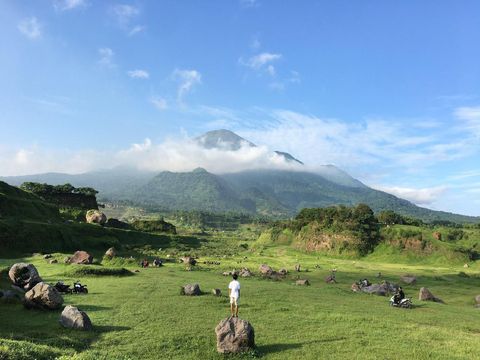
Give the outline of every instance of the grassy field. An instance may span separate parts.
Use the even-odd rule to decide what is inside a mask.
[[[210,294],[212,288],[221,288],[225,295],[229,279],[220,275],[224,271],[245,266],[256,272],[262,262],[277,268],[285,267],[291,270],[298,261],[306,271],[291,273],[285,280],[275,281],[258,278],[241,279],[242,289],[240,317],[250,321],[255,328],[257,350],[240,358],[259,357],[265,359],[400,359],[474,359],[480,356],[480,310],[474,308],[473,298],[480,293],[480,281],[478,264],[468,268],[393,264],[370,261],[341,260],[296,252],[287,246],[263,247],[256,252],[244,251],[232,256],[202,257],[199,261],[216,259],[222,263],[218,266],[201,264],[193,271],[186,271],[183,265],[169,262],[162,268],[141,269],[132,276],[94,276],[72,277],[73,265],[49,264],[40,257],[0,260],[0,269],[21,260],[34,263],[47,282],[82,280],[91,289],[88,295],[66,295],[64,303],[76,305],[88,313],[94,325],[94,332],[81,332],[64,329],[58,324],[59,311],[43,312],[24,309],[21,305],[0,303],[0,359],[47,359],[59,357],[63,359],[223,359],[216,352],[215,325],[230,313],[227,296],[217,298]],[[363,276],[374,282],[379,271],[385,279],[398,282],[399,274],[412,273],[418,275],[418,284],[404,287],[407,295],[414,297],[415,308],[410,310],[390,308],[386,297],[351,293],[350,285]],[[416,299],[420,286],[426,286],[447,304],[420,303]],[[198,282],[205,295],[197,297],[179,296],[180,285]],[[334,266],[338,269],[336,285],[328,285],[323,280]],[[292,285],[297,276],[311,280],[310,288]],[[126,266],[133,270],[137,266],[119,261],[119,266]],[[0,288],[8,287],[4,272]]]

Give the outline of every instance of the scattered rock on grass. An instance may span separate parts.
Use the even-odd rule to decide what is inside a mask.
[[[309,286],[310,284],[308,280],[306,279],[300,279],[295,281],[297,282],[295,283],[296,285]]]
[[[76,251],[73,255],[73,256],[69,258],[68,262],[72,264],[91,264],[93,261],[93,256],[88,253],[85,251]]]
[[[42,281],[42,280],[36,268],[33,264],[19,263],[15,263],[10,269],[8,274],[13,284],[26,290],[30,290],[32,288],[37,284]]]
[[[212,289],[212,294],[216,296],[221,296],[221,290],[219,289]]]
[[[56,259],[51,259],[49,262],[49,264],[54,264],[58,263],[58,260]]]
[[[269,266],[265,264],[261,264],[263,265],[260,265],[259,270],[262,275],[266,275],[269,276],[273,274],[274,273],[273,269]]]
[[[475,296],[475,302],[476,304],[480,304],[480,295],[476,295],[478,296]]]
[[[361,291],[371,294],[374,294],[380,296],[386,296],[393,293],[397,290],[398,286],[394,284],[392,284],[386,281],[385,281],[380,284],[373,284],[369,286],[365,286],[361,288]]]
[[[69,305],[67,305],[64,309],[61,314],[60,320],[60,324],[65,327],[80,330],[91,330],[93,326],[89,317],[85,312],[80,310],[76,307]]]
[[[107,219],[106,215],[98,210],[94,209],[90,210],[88,210],[86,214],[86,219],[87,223],[98,224],[104,226],[107,220]]]
[[[246,352],[255,348],[255,339],[254,330],[251,324],[248,322],[238,318],[230,317],[220,321],[220,323],[216,326],[215,331],[217,339],[217,352],[225,354]]]
[[[434,296],[428,288],[422,287],[419,292],[419,300],[422,301],[431,301],[443,303],[443,302],[441,299]]]
[[[295,264],[295,271],[300,272],[301,271],[301,267],[300,264]]]
[[[400,277],[400,280],[404,283],[408,285],[410,285],[415,284],[417,280],[416,276],[412,275],[404,275]]]
[[[110,258],[112,258],[116,256],[117,254],[116,249],[113,247],[109,248],[105,253],[105,257],[106,256]]]
[[[283,268],[279,270],[278,273],[280,275],[284,276],[288,274],[288,270],[284,268]]]
[[[253,274],[249,269],[244,267],[240,270],[239,275],[242,277],[249,277],[253,276]]]
[[[45,254],[43,257],[43,259],[48,259],[52,258],[52,255],[50,254]]]
[[[52,310],[60,308],[63,303],[63,298],[59,292],[55,288],[50,285],[43,282],[40,282],[25,294],[25,300],[24,305],[28,308],[34,308],[46,310]]]
[[[188,284],[186,285],[181,287],[181,295],[193,296],[197,296],[201,294],[201,290],[200,289],[199,284]]]
[[[360,292],[361,290],[360,286],[356,283],[353,283],[351,287],[351,290],[354,292]]]

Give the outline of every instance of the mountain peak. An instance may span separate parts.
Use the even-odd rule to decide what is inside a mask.
[[[303,165],[305,164],[301,161],[297,159],[290,154],[286,152],[279,151],[275,151],[276,154],[280,156],[288,163],[297,163]]]
[[[195,141],[203,147],[207,149],[215,149],[235,151],[239,149],[244,146],[256,147],[256,145],[245,139],[230,130],[222,129],[207,132],[199,137],[195,138]]]

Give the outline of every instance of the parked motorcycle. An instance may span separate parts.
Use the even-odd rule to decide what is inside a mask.
[[[88,290],[86,285],[83,285],[78,281],[74,283],[73,288],[73,293],[80,294],[88,294]]]
[[[59,292],[65,294],[71,294],[72,292],[72,290],[69,285],[64,284],[63,281],[58,281],[54,286],[55,289]]]

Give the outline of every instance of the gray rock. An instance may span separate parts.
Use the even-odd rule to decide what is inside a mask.
[[[5,303],[15,303],[20,302],[22,298],[19,294],[18,292],[11,290],[0,290],[0,292],[3,294],[0,296],[0,300]]]
[[[262,275],[266,275],[269,276],[273,274],[274,273],[273,269],[269,266],[265,264],[261,264],[263,265],[260,265],[259,270]]]
[[[250,323],[242,319],[230,317],[222,320],[220,322],[215,329],[217,340],[217,351],[224,354],[233,353],[239,353],[248,351],[254,349],[255,345],[255,340],[254,329]]]
[[[288,270],[284,268],[283,268],[279,270],[278,273],[280,275],[284,276],[288,274]]]
[[[183,295],[192,296],[196,296],[201,295],[201,291],[199,285],[200,284],[188,284],[184,286],[183,286],[181,290],[181,294]]]
[[[415,284],[417,280],[416,276],[412,275],[403,275],[405,276],[401,276],[400,279],[402,282],[408,285],[410,285]]]
[[[239,273],[240,276],[243,277],[249,277],[253,276],[253,273],[247,268],[242,268]]]
[[[439,298],[434,296],[428,288],[422,287],[419,292],[419,300],[422,301],[432,301],[442,303],[444,302]]]
[[[63,303],[63,298],[59,292],[52,286],[41,281],[25,294],[24,303],[25,307],[30,308],[35,308],[39,309],[52,310],[57,309],[61,307]]]
[[[67,305],[62,312],[61,316],[59,321],[62,326],[69,328],[80,330],[91,330],[93,327],[90,319],[86,313],[80,310],[76,307],[69,305]]]
[[[476,304],[480,304],[480,295],[476,295],[478,296],[475,296],[475,302]]]
[[[13,284],[26,290],[33,288],[37,284],[42,281],[42,280],[37,270],[33,264],[21,263],[16,263],[10,268],[9,273],[9,277],[13,283]]]
[[[309,286],[310,284],[308,280],[306,279],[299,279],[298,281],[297,279],[295,284],[298,285]]]
[[[399,287],[386,281],[380,284],[373,284],[369,286],[365,286],[361,288],[361,292],[362,291],[366,293],[373,294],[380,296],[386,296],[395,293],[395,291]]]

